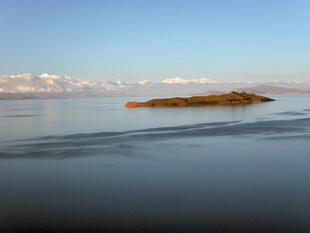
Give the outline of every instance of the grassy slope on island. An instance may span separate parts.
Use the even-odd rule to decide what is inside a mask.
[[[194,106],[217,105],[227,105],[248,104],[252,104],[265,102],[274,101],[273,99],[266,97],[247,93],[243,92],[240,93],[236,92],[231,92],[231,93],[219,95],[200,96],[188,97],[178,97],[162,99],[155,99],[144,102],[129,102],[124,106],[129,107],[179,107]]]

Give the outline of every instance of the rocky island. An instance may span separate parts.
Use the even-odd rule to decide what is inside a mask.
[[[125,107],[129,108],[140,107],[177,107],[198,106],[204,106],[211,105],[209,106],[220,105],[236,105],[251,104],[267,102],[274,101],[273,99],[266,97],[248,93],[242,92],[232,92],[227,94],[217,95],[202,96],[184,97],[178,97],[159,99],[154,99],[144,102],[127,102]]]

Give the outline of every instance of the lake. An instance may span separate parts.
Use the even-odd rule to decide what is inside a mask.
[[[310,95],[269,95],[278,101],[252,105],[174,108],[141,108],[125,109],[124,104],[128,101],[143,101],[150,98],[110,98],[0,101],[0,232],[274,232],[310,232],[310,155],[309,151],[310,133]]]

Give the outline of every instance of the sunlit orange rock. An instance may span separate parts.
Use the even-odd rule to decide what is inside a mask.
[[[125,107],[130,108],[138,107],[138,103],[136,102],[127,102],[125,105]]]

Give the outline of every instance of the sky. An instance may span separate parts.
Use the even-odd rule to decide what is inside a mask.
[[[181,77],[190,79],[195,78],[210,78],[219,81],[247,81],[294,80],[306,81],[310,79],[310,0],[304,0],[251,0],[224,0],[204,1],[192,0],[188,1],[160,0],[93,1],[89,0],[0,0],[0,74],[40,73],[63,74],[93,80],[106,80],[113,79],[127,81],[149,80],[155,82],[168,78]]]

